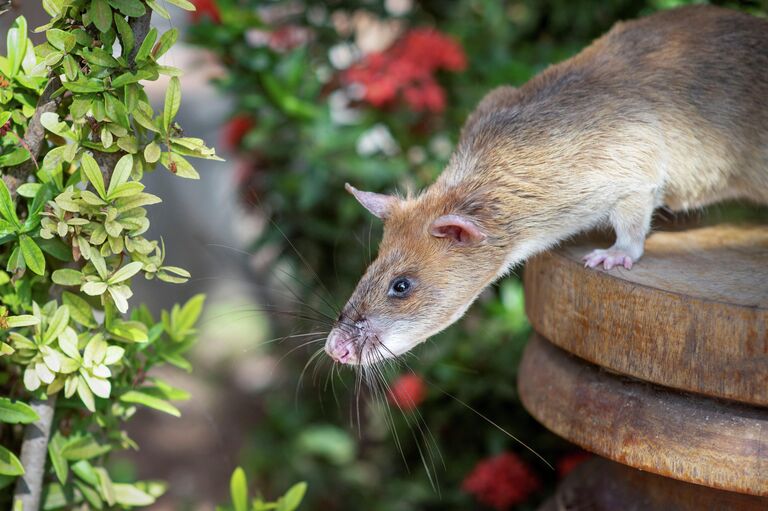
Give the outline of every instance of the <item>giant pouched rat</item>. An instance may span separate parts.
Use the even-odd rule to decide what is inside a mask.
[[[585,255],[586,266],[629,267],[641,257],[653,210],[663,205],[673,210],[685,210],[728,198],[745,198],[768,204],[768,21],[721,7],[693,6],[657,13],[635,21],[619,23],[579,54],[542,72],[520,88],[500,87],[487,94],[465,123],[455,152],[437,181],[418,196],[403,198],[347,188],[365,208],[385,222],[378,258],[369,266],[326,341],[326,350],[338,363],[365,364],[404,353],[458,319],[486,286],[532,255],[578,233],[607,222],[617,232],[614,246]]]

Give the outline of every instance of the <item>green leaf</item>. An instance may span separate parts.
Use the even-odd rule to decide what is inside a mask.
[[[22,269],[26,268],[23,257],[20,250],[18,246],[13,249],[8,259],[8,262],[5,269],[9,272],[13,272],[18,269]]]
[[[110,194],[110,200],[115,200],[115,199],[133,196],[138,194],[144,189],[144,185],[140,183],[135,181],[130,182],[121,184]]]
[[[298,436],[297,443],[301,450],[307,453],[321,457],[336,465],[343,465],[350,462],[355,457],[355,443],[347,432],[337,427],[325,425],[320,425],[307,428]]]
[[[142,192],[138,194],[116,200],[114,205],[118,212],[122,212],[148,205],[156,204],[162,202],[160,198],[154,195]]]
[[[62,306],[58,308],[49,321],[48,326],[43,336],[43,340],[47,343],[57,338],[66,328],[68,326],[70,314],[67,306]]]
[[[118,62],[111,54],[100,48],[93,48],[89,51],[83,51],[83,56],[88,63],[97,66],[114,68],[119,66]]]
[[[92,487],[88,486],[80,481],[75,479],[74,483],[83,495],[88,502],[92,507],[100,510],[103,509],[103,502],[99,494]]]
[[[124,104],[111,94],[105,92],[104,96],[106,113],[110,119],[114,122],[127,129],[130,128],[127,111]]]
[[[110,198],[118,186],[127,182],[131,174],[133,163],[133,158],[131,154],[126,154],[118,160],[111,177],[107,194]]]
[[[161,154],[160,163],[171,172],[180,177],[190,179],[198,179],[200,178],[199,174],[187,160],[177,154],[173,154],[166,152]]]
[[[49,131],[63,137],[71,138],[72,134],[67,123],[60,120],[58,115],[54,112],[45,112],[41,115],[40,120],[41,124]]]
[[[112,285],[117,283],[122,282],[132,277],[140,271],[143,267],[143,263],[139,261],[135,261],[125,265],[115,272],[108,280],[108,284]]]
[[[118,339],[130,342],[143,343],[149,340],[147,328],[143,323],[136,321],[128,321],[116,320],[109,326],[109,332]]]
[[[8,167],[17,165],[29,159],[31,154],[23,147],[17,147],[17,148],[8,153],[4,154],[0,157],[0,167]]]
[[[43,275],[45,270],[45,258],[39,246],[27,235],[20,235],[19,239],[21,252],[27,267],[29,268],[35,273],[39,275]]]
[[[11,198],[10,193],[4,181],[0,178],[0,215],[6,220],[18,228],[21,226],[15,210],[15,205]]]
[[[17,231],[18,229],[10,223],[4,220],[0,219],[0,238],[2,238]],[[7,242],[7,238],[5,242]]]
[[[280,499],[277,509],[279,511],[293,511],[297,509],[301,503],[307,490],[307,482],[299,482],[292,486],[285,495],[285,496]]]
[[[38,317],[31,315],[18,315],[16,316],[12,316],[7,319],[8,327],[11,328],[17,328],[27,326],[31,326],[36,325],[40,323],[40,319]]]
[[[77,63],[72,55],[65,55],[63,62],[64,71],[68,81],[73,81],[77,80],[79,69]]]
[[[124,15],[132,17],[139,17],[145,14],[146,10],[143,4],[138,0],[109,0],[110,5],[119,10]]]
[[[122,506],[139,507],[152,505],[155,501],[154,497],[133,485],[122,483],[113,483],[116,503]]]
[[[102,467],[96,467],[95,470],[98,477],[98,486],[101,496],[110,506],[114,505],[116,498],[113,484],[106,469]]]
[[[181,413],[176,407],[164,400],[133,389],[120,396],[120,401],[130,403],[141,404],[148,407],[167,413],[176,417],[180,417]]]
[[[93,328],[97,326],[97,324],[94,318],[92,308],[86,300],[75,294],[65,291],[62,295],[62,300],[65,305],[67,305],[70,311],[71,319],[83,326]]]
[[[167,9],[160,4],[155,0],[147,0],[147,5],[160,16],[166,19],[170,19],[170,14]]]
[[[117,309],[122,313],[126,313],[128,310],[128,299],[132,296],[132,292],[127,285],[109,285],[107,289]]]
[[[98,483],[98,477],[94,468],[92,464],[86,460],[80,460],[72,465],[72,470],[75,474],[79,478],[86,483],[91,486],[96,486]]]
[[[174,335],[177,338],[181,338],[192,328],[193,328],[201,313],[205,299],[205,295],[199,294],[193,297],[183,306],[173,322]]]
[[[67,82],[63,83],[64,88],[76,93],[90,93],[103,91],[105,89],[104,84],[101,80],[81,78],[80,79],[72,82]]]
[[[64,286],[77,286],[81,285],[83,278],[82,272],[72,269],[65,268],[56,270],[53,272],[51,277],[54,283]]]
[[[86,294],[90,296],[98,296],[103,294],[107,291],[108,287],[107,282],[90,281],[92,282],[86,282],[82,287],[82,291]]]
[[[81,169],[89,181],[102,199],[106,199],[106,192],[102,174],[98,165],[93,157],[90,153],[84,153],[81,158]]]
[[[147,163],[154,163],[158,161],[160,157],[161,153],[160,146],[156,142],[152,141],[145,147],[144,152],[144,157]]]
[[[165,399],[177,401],[185,401],[190,399],[191,395],[188,391],[175,387],[164,381],[158,378],[152,378],[152,380],[157,387],[151,388],[147,388],[146,392],[156,395]]]
[[[17,194],[26,198],[32,198],[36,195],[38,191],[43,185],[39,183],[25,183],[17,188]]]
[[[91,0],[91,3],[89,11],[90,17],[97,28],[102,32],[108,32],[112,25],[112,11],[106,0]]]
[[[56,48],[67,53],[73,49],[76,43],[76,39],[74,35],[63,30],[57,29],[52,29],[46,30],[45,35],[49,43]]]
[[[56,431],[48,445],[48,451],[50,460],[57,478],[61,484],[65,484],[68,476],[68,464],[62,455],[61,451],[66,441],[59,431]]]
[[[122,74],[113,80],[111,84],[113,88],[117,89],[126,85],[129,84],[138,82],[142,80],[151,79],[153,75],[150,71],[146,70],[140,70],[135,73],[127,72]]]
[[[176,77],[172,77],[169,82],[168,88],[166,91],[163,115],[163,125],[166,133],[169,133],[170,126],[178,111],[181,101],[180,80]]]
[[[110,451],[111,447],[108,445],[101,445],[89,435],[68,440],[61,451],[61,456],[70,461],[75,461],[94,458]]]
[[[135,37],[131,28],[124,18],[117,13],[114,14],[114,19],[118,34],[120,35],[120,39],[122,50],[122,56],[127,57],[133,49],[135,44]],[[127,0],[130,1],[134,1],[141,6],[142,10],[144,10],[144,6],[137,0]],[[113,6],[115,5],[112,1]]]
[[[91,261],[99,276],[102,280],[106,281],[108,274],[106,263],[103,257],[98,254],[92,255]]]
[[[136,62],[140,62],[144,60],[149,56],[155,42],[158,34],[157,29],[153,27],[150,30],[138,50],[135,58]]]
[[[152,54],[153,58],[157,60],[170,49],[173,45],[177,41],[179,33],[178,29],[173,28],[163,33],[158,42],[153,49]]]
[[[44,240],[39,240],[38,244],[42,250],[60,261],[72,261],[71,248],[58,239]]]
[[[167,2],[180,8],[189,11],[195,11],[195,5],[190,2],[186,0],[167,0]]]
[[[28,424],[39,420],[38,414],[28,405],[21,401],[13,401],[6,397],[0,397],[0,422],[14,424]]]
[[[15,77],[20,68],[26,52],[28,42],[27,33],[27,24],[26,20],[23,16],[19,16],[14,22],[7,35],[8,69],[10,78]]]
[[[18,476],[24,474],[24,469],[21,463],[14,453],[13,453],[4,447],[0,445],[0,475]]]
[[[237,467],[231,476],[230,485],[230,489],[233,507],[234,507],[235,511],[248,511],[248,501],[247,482],[244,470],[240,467]]]

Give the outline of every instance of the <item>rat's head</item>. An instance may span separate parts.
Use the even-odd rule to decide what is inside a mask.
[[[462,315],[486,285],[495,278],[503,259],[502,251],[493,246],[493,234],[483,226],[483,220],[474,214],[471,204],[447,200],[445,194],[427,192],[417,198],[409,199],[357,190],[346,184],[347,189],[370,212],[384,221],[384,232],[377,259],[370,265],[340,315],[326,342],[326,352],[337,362],[366,365],[402,354],[448,326]]]

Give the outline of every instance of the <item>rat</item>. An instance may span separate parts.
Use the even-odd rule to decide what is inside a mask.
[[[402,354],[459,319],[484,289],[529,257],[579,233],[607,224],[616,232],[614,245],[585,255],[585,266],[629,269],[641,258],[655,208],[663,206],[673,211],[685,211],[726,199],[745,199],[768,204],[768,21],[747,14],[711,6],[689,6],[618,24],[574,57],[549,67],[520,87],[502,86],[489,92],[465,121],[454,153],[438,179],[418,195],[400,196],[361,191],[347,184],[346,188],[368,211],[385,222],[377,257],[364,274],[326,340],[326,352],[338,363],[367,365]]]

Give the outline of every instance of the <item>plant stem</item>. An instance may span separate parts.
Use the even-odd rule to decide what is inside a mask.
[[[40,508],[47,453],[47,447],[55,411],[56,395],[52,395],[46,400],[32,400],[31,406],[39,416],[39,420],[26,426],[24,433],[24,437],[21,451],[20,460],[25,470],[24,476],[18,477],[15,488],[13,509],[22,509],[26,511],[36,511]]]
[[[35,163],[41,151],[45,137],[45,129],[41,123],[41,117],[43,113],[55,111],[62,100],[63,94],[51,100],[51,95],[62,86],[60,79],[54,75],[49,81],[38,100],[35,112],[28,125],[23,141],[30,153],[30,159],[18,165],[6,169],[2,176],[13,198],[18,187],[23,184],[36,167]]]

